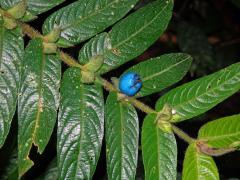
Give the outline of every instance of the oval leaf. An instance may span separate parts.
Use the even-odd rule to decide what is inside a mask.
[[[171,133],[167,133],[162,130],[155,125],[156,115],[152,114],[150,114],[145,117],[142,129],[142,139],[141,137],[142,150],[143,160],[145,172],[145,179],[148,180],[153,180],[151,179],[158,180],[172,180],[176,179],[177,173],[177,146],[175,138],[173,134]]]
[[[30,16],[31,13],[31,18],[27,20],[29,20],[34,19],[36,15],[37,15],[49,10],[65,1],[65,0],[31,0],[26,0],[27,4],[27,12],[25,16]],[[7,9],[8,9],[14,6],[23,0],[1,0],[0,3],[2,8]]]
[[[240,88],[240,63],[237,63],[230,66],[210,75],[206,76],[185,84],[172,90],[160,98],[157,102],[156,107],[157,111],[159,111],[163,108],[164,104],[169,104],[177,113],[176,117],[171,121],[177,122],[192,118],[205,112],[212,108],[232,95],[237,92]]]
[[[4,28],[2,24],[3,23],[0,19],[0,77],[0,148],[2,147],[9,132],[10,127],[13,116],[15,112],[19,87],[19,83],[20,65],[22,61],[24,52],[24,44],[19,29],[13,30],[8,30]]]
[[[209,156],[201,153],[197,151],[196,144],[191,144],[187,149],[184,160],[183,167],[183,173],[182,180],[219,180],[219,177],[218,170],[212,157]]]
[[[171,17],[172,13],[173,4],[173,0],[158,0],[140,9],[115,25],[109,33],[112,45],[112,48],[105,53],[105,63],[101,70],[101,74],[115,68],[128,61],[136,57],[142,53],[151,45],[156,41],[165,30]]]
[[[198,137],[202,140],[207,141],[207,143],[211,145],[215,148],[219,148],[228,147],[233,143],[236,142],[240,142],[240,115],[238,114],[239,115],[235,115],[222,118],[212,121],[202,126],[199,132]]]
[[[58,123],[57,138],[58,142],[57,149],[58,159],[59,179],[91,179],[95,171],[101,148],[104,129],[104,102],[101,86],[81,84],[81,73],[80,69],[74,68],[69,68],[64,74],[64,75],[61,87],[61,99]]]
[[[48,18],[46,20],[43,27],[43,31],[46,33],[50,32],[56,25],[60,27],[62,31],[61,32],[60,41],[59,39],[58,44],[64,47],[70,46],[81,42],[89,38],[102,31],[124,16],[131,8],[133,8],[137,0],[97,0],[99,1],[93,0],[82,0],[71,4],[70,5],[59,10],[53,14]]]
[[[189,55],[180,53],[174,53],[170,54],[166,54],[159,57],[150,59],[146,61],[140,63],[128,69],[127,72],[134,72],[140,75],[143,85],[139,93],[140,96],[144,96],[149,95],[153,93],[158,92],[163,89],[177,82],[182,79],[182,78],[187,72],[191,64],[192,59]]]
[[[61,74],[61,61],[54,55],[47,55],[43,54],[43,47],[41,39],[35,39],[31,40],[28,46],[25,51],[25,55],[23,63],[23,68],[21,84],[21,89],[18,104],[18,146],[19,176],[23,175],[34,163],[28,157],[32,144],[38,147],[39,154],[43,152],[49,140],[53,130],[57,116],[57,111],[59,103],[59,90]]]
[[[116,93],[110,93],[107,99],[106,106],[106,144],[107,160],[107,164],[108,180],[114,180],[127,179],[131,180],[135,179],[136,169],[137,165],[138,149],[138,140],[139,132],[138,117],[135,108],[131,105],[127,103],[123,103],[118,100]]]
[[[104,54],[106,50],[111,48],[110,38],[109,37],[108,33],[104,33],[106,32],[102,33],[93,38],[83,46],[79,53],[79,58],[78,56],[79,61],[81,64],[85,64],[89,61],[91,57],[98,55],[104,55]]]

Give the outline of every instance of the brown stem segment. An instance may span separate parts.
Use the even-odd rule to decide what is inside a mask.
[[[226,148],[215,148],[211,147],[206,143],[202,141],[198,141],[196,144],[199,151],[207,155],[214,156],[219,156],[232,152],[237,150],[237,149],[232,147]]]
[[[73,67],[77,67],[83,70],[83,66],[79,64],[76,60],[69,55],[65,53],[64,52],[59,50],[58,55],[59,53],[59,56],[63,62],[64,62],[69,66]]]
[[[153,109],[140,101],[139,101],[136,99],[132,97],[126,97],[125,99],[128,101],[137,108],[141,110],[147,114],[152,113],[156,114],[159,112],[157,112]]]
[[[18,25],[22,28],[23,33],[30,37],[31,39],[38,38],[42,38],[43,40],[43,35],[39,32],[30,26],[28,24],[24,23],[18,21]]]

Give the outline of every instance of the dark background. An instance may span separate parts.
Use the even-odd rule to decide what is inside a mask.
[[[189,72],[182,81],[171,87],[163,91],[141,99],[140,100],[153,107],[157,99],[170,89],[174,87],[193,80],[197,78],[214,72],[240,60],[240,0],[175,0],[174,13],[170,24],[167,30],[147,51],[137,58],[116,70],[104,75],[105,78],[109,79],[114,76],[118,77],[125,69],[139,62],[165,53],[174,52],[185,52],[191,54],[194,58],[193,64]],[[204,124],[209,121],[222,117],[235,114],[240,113],[240,94],[239,92],[234,95],[208,112],[194,119],[177,124],[181,128],[193,137],[197,136],[198,129]],[[48,145],[44,153],[40,156],[34,146],[31,151],[30,157],[36,164],[26,174],[22,179],[35,179],[43,173],[49,163],[56,157],[56,127]],[[226,179],[233,178],[240,179],[240,152],[235,152],[230,154],[214,158],[219,169],[221,179]],[[15,117],[13,121],[11,131],[4,146],[0,151],[0,178],[8,166],[10,157],[16,148],[17,144],[17,118]],[[102,151],[94,178],[95,179],[106,179],[105,143],[103,145]],[[75,1],[73,0],[67,0],[66,2],[45,13],[41,14],[38,19],[30,23],[30,24],[41,32],[41,26],[46,18],[56,10]],[[178,147],[178,170],[181,174],[184,154],[187,144],[177,137]],[[142,163],[141,152],[140,153],[136,179],[144,179],[144,171]],[[64,50],[77,59],[78,52],[82,45]],[[152,1],[153,0],[140,0],[138,4],[133,11]],[[142,122],[145,114],[139,112],[140,125]],[[29,39],[25,37],[26,45]],[[63,71],[67,68],[64,64]]]

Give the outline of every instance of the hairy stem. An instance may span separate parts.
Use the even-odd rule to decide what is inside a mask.
[[[30,26],[28,24],[17,21],[18,24],[21,28],[24,34],[25,34],[32,39],[37,38],[42,38],[43,40],[43,35],[39,32]]]
[[[224,148],[214,148],[210,147],[207,143],[199,140],[197,143],[197,147],[199,151],[207,155],[214,156],[219,156],[224,155],[231,152],[236,151],[237,149],[232,147]]]
[[[190,144],[196,141],[197,140],[191,137],[179,128],[173,124],[172,123],[172,128],[173,132],[179,136],[179,137],[185,141]]]

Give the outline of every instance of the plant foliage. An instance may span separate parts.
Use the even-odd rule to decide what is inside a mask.
[[[198,179],[215,180],[219,179],[219,173],[212,156],[221,155],[237,150],[240,145],[240,118],[239,114],[218,119],[207,123],[200,128],[197,139],[192,138],[173,124],[193,118],[205,113],[240,90],[240,63],[235,63],[218,71],[189,82],[180,85],[176,85],[187,73],[191,67],[193,57],[199,61],[201,57],[210,58],[212,63],[212,50],[204,34],[196,28],[181,23],[178,28],[180,47],[184,53],[170,53],[148,59],[130,66],[118,72],[114,70],[145,52],[166,30],[172,17],[174,4],[174,0],[155,0],[146,4],[142,2],[136,6],[138,0],[78,0],[69,2],[62,0],[0,0],[0,19],[0,147],[6,148],[12,121],[17,121],[16,135],[18,145],[9,151],[8,161],[1,177],[3,179],[15,179],[24,177],[34,165],[34,154],[36,149],[39,156],[48,151],[48,145],[53,143],[58,155],[48,160],[49,164],[45,166],[45,171],[37,179],[92,179],[98,166],[102,166],[102,161],[98,162],[102,151],[103,156],[106,160],[107,177],[111,180],[126,179],[132,180],[136,178],[138,163],[142,158],[144,167],[145,179],[154,180],[173,180],[177,178],[177,155],[178,151],[175,134],[189,143],[183,164],[182,180]],[[129,72],[137,73],[143,86],[134,97],[129,97],[118,90],[118,79],[109,77],[115,72],[120,77]],[[154,109],[137,99],[165,90],[164,95],[159,98]],[[46,11],[51,12],[42,23],[42,34],[32,27],[30,23],[25,23],[33,20]],[[66,48],[70,53],[72,49],[78,49],[78,61],[66,53]],[[141,113],[137,109],[147,113],[141,124]],[[198,48],[193,47],[198,40]],[[111,79],[112,83],[103,78]],[[172,84],[176,87],[171,89]],[[29,36],[29,41],[25,36]]]

